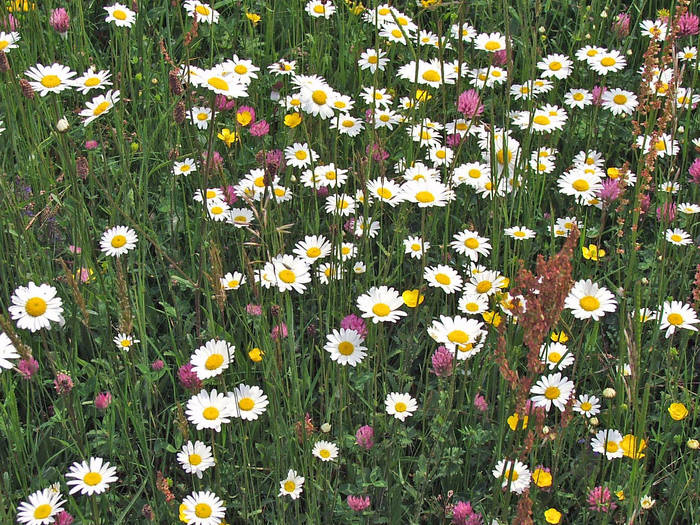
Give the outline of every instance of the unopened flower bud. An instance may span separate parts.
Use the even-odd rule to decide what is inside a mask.
[[[597,426],[599,423],[599,421],[597,417],[591,417],[589,420],[590,424],[593,426]]]
[[[693,450],[697,450],[700,446],[700,442],[696,439],[689,439],[687,442],[687,447]]]
[[[325,433],[329,433],[331,430],[331,426],[329,423],[325,423],[320,426],[320,428],[321,432]]]
[[[608,387],[603,390],[603,396],[606,398],[610,399],[615,397],[616,396],[616,392],[614,388]]]
[[[62,118],[57,122],[56,127],[57,131],[61,133],[65,133],[69,128],[69,124],[68,120],[64,117],[65,118]]]

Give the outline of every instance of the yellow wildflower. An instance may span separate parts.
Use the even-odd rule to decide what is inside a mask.
[[[588,260],[592,260],[597,261],[606,255],[605,249],[599,249],[596,245],[590,244],[587,249],[584,245],[582,248],[583,257]]]
[[[235,132],[228,129],[229,128],[224,128],[221,132],[217,134],[217,137],[225,143],[227,147],[230,147],[232,143],[237,141],[239,139]]]
[[[414,308],[423,303],[424,299],[424,295],[420,293],[418,289],[414,289],[410,290],[403,291],[402,297],[405,304],[409,307]]]
[[[291,128],[297,127],[302,121],[302,117],[300,113],[289,113],[284,118],[284,124]]]
[[[250,13],[246,12],[246,16],[253,24],[255,26],[260,22],[261,18],[260,16],[254,13]]]

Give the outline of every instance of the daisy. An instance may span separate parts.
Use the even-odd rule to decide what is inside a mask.
[[[462,287],[463,279],[456,270],[446,265],[438,265],[434,267],[425,267],[423,278],[427,281],[429,286],[433,287],[440,288],[447,294],[451,294],[456,292]]]
[[[693,244],[689,234],[683,230],[679,228],[675,228],[673,229],[667,229],[665,233],[665,237],[667,241],[675,245],[684,245]]]
[[[357,247],[352,243],[344,242],[339,246],[337,246],[334,254],[335,258],[344,261],[351,259],[355,257],[357,253]]]
[[[105,19],[106,22],[114,22],[117,27],[130,27],[135,23],[136,13],[122,4],[116,2],[115,4],[104,8],[108,13]]]
[[[578,88],[572,88],[565,94],[564,99],[564,104],[570,107],[583,108],[592,104],[593,98],[591,93],[589,90]]]
[[[230,209],[228,204],[221,200],[213,199],[207,200],[207,213],[209,218],[217,222],[224,221],[227,219]]]
[[[101,494],[109,488],[109,484],[118,480],[115,467],[110,467],[110,463],[98,457],[90,457],[89,464],[85,461],[73,463],[65,477],[68,478],[75,478],[65,483],[69,486],[73,486],[68,494],[72,494],[79,492],[83,495]]]
[[[189,525],[219,525],[225,516],[226,508],[220,498],[214,493],[210,491],[194,491],[183,500],[184,509],[182,513],[185,522]]]
[[[135,248],[138,238],[134,230],[125,226],[116,226],[109,229],[103,233],[100,243],[101,251],[107,255],[117,258]]]
[[[305,5],[305,10],[311,17],[316,18],[321,18],[328,19],[335,13],[336,9],[332,2],[329,2],[325,0],[311,0]]]
[[[466,359],[478,353],[481,349],[481,341],[486,334],[483,323],[474,319],[468,319],[458,315],[453,317],[441,315],[439,320],[434,319],[427,330],[430,337],[438,343],[444,344],[449,350],[456,353],[457,359],[462,360]]]
[[[351,196],[342,193],[340,194],[326,196],[325,212],[329,214],[337,214],[341,216],[348,216],[353,214],[356,206],[355,201]]]
[[[123,350],[128,351],[135,344],[139,343],[141,341],[135,338],[131,335],[124,333],[120,332],[114,337],[113,341],[117,348]]]
[[[502,488],[508,488],[512,492],[520,494],[529,487],[531,479],[531,474],[528,467],[523,463],[518,460],[514,461],[502,459],[496,465],[491,474],[497,479],[503,479],[502,484]]]
[[[215,465],[215,461],[213,457],[211,447],[197,440],[193,444],[190,440],[183,446],[181,451],[177,454],[177,459],[186,473],[194,474],[200,479],[202,479],[204,471]]]
[[[575,359],[572,353],[568,351],[566,346],[558,342],[553,342],[548,344],[543,345],[540,350],[540,359],[542,363],[548,366],[550,370],[562,370],[570,366],[574,363]]]
[[[196,165],[194,159],[190,158],[187,158],[183,161],[174,163],[172,170],[173,175],[182,175],[186,176],[192,173],[196,172]]]
[[[558,54],[551,54],[546,57],[537,63],[537,68],[542,70],[543,72],[541,76],[545,78],[552,77],[559,79],[564,79],[568,77],[573,70],[573,63],[566,55]]]
[[[615,115],[623,114],[630,115],[633,113],[638,104],[637,96],[632,92],[616,88],[605,90],[601,98],[603,108],[608,109]]]
[[[402,198],[406,201],[418,204],[418,208],[435,207],[443,207],[455,198],[455,193],[444,184],[438,180],[430,179],[411,181],[405,183],[402,187]]]
[[[388,394],[385,400],[385,405],[387,414],[392,415],[396,418],[404,422],[407,417],[412,416],[418,407],[416,400],[406,393],[391,392],[393,393]]]
[[[223,277],[220,280],[221,285],[224,290],[236,290],[240,288],[240,286],[246,282],[246,277],[241,273],[237,271],[233,273],[229,272]]]
[[[526,227],[522,226],[516,226],[504,229],[504,233],[508,236],[513,238],[517,240],[525,240],[534,238],[536,236],[536,232]]]
[[[697,48],[693,46],[688,46],[683,48],[679,55],[680,60],[686,62],[694,62],[697,56]]]
[[[197,430],[208,429],[213,429],[217,432],[221,432],[221,423],[229,423],[233,413],[230,401],[223,393],[218,393],[215,388],[209,394],[205,389],[193,396],[187,402],[186,414],[190,423],[196,425]]]
[[[72,78],[77,74],[66,66],[55,63],[49,66],[38,64],[29,68],[24,74],[32,80],[29,83],[33,90],[37,92],[42,98],[50,93],[59,93],[67,89],[71,89],[73,86]]]
[[[350,96],[342,94],[338,92],[333,92],[331,99],[330,104],[332,108],[340,113],[346,113],[352,110],[354,107],[355,102],[353,100]]]
[[[334,443],[326,441],[317,441],[312,450],[312,454],[316,457],[323,461],[330,461],[338,457],[338,447]]]
[[[381,322],[396,322],[402,317],[408,314],[400,309],[404,304],[400,294],[393,288],[383,286],[370,288],[365,294],[359,296],[356,303],[359,310],[362,310],[362,318],[370,318],[374,324]]]
[[[20,34],[17,32],[13,32],[7,33],[0,31],[0,50],[7,54],[10,50],[18,47],[16,43],[20,40]]]
[[[345,268],[339,266],[335,263],[323,263],[317,267],[316,274],[321,284],[327,285],[332,280],[338,280],[342,278],[345,272]]]
[[[465,42],[470,42],[476,37],[477,33],[475,28],[466,23],[461,23],[461,30],[460,27],[460,23],[456,23],[451,26],[450,32],[453,39],[457,40],[461,40]]]
[[[434,146],[429,149],[427,157],[432,162],[434,166],[441,166],[450,165],[454,156],[454,153],[452,149],[439,146]]]
[[[361,261],[359,261],[354,264],[353,268],[353,272],[356,274],[362,274],[366,272],[367,271],[367,267],[365,263]]]
[[[268,70],[272,73],[279,75],[285,76],[294,74],[296,70],[296,61],[291,61],[280,59],[278,61],[268,66]]]
[[[419,60],[417,65],[415,61],[411,61],[399,68],[397,72],[398,77],[412,82],[437,88],[444,84],[453,84],[456,80],[457,75],[454,71],[444,66],[439,59],[434,59],[428,62]]]
[[[490,52],[494,52],[501,51],[506,49],[506,44],[505,37],[499,33],[490,33],[492,34],[482,33],[475,37],[474,46],[476,50],[484,50]]]
[[[406,45],[407,43],[406,37],[412,39],[414,35],[410,32],[405,29],[402,31],[401,27],[393,23],[388,23],[382,27],[379,32],[379,37],[387,38],[390,43],[398,43]]]
[[[582,394],[574,401],[573,410],[587,417],[592,417],[600,413],[600,399],[595,396],[590,396],[586,394]]]
[[[261,69],[254,65],[252,61],[243,58],[239,58],[235,53],[231,59],[226,61],[221,66],[224,73],[232,78],[236,82],[244,86],[248,86],[253,80],[258,78],[257,72]]]
[[[454,182],[461,184],[463,183],[474,188],[478,187],[482,181],[488,179],[490,176],[490,165],[487,163],[472,162],[459,165],[454,171]]]
[[[465,293],[476,293],[476,294],[489,296],[497,292],[501,288],[508,286],[508,280],[496,271],[487,270],[482,272],[477,273],[473,272],[470,281],[465,287]]]
[[[668,25],[664,22],[660,20],[645,20],[640,23],[641,35],[656,39],[657,40],[665,40],[668,28]]]
[[[32,525],[47,525],[55,522],[55,516],[63,511],[63,505],[66,501],[62,499],[62,494],[49,488],[46,488],[35,492],[27,497],[28,501],[21,502],[17,508],[17,522]]]
[[[458,309],[462,312],[468,315],[478,315],[488,310],[488,303],[487,296],[479,294],[469,293],[465,293],[460,299],[458,303]]]
[[[324,120],[334,116],[334,109],[331,103],[335,97],[334,91],[323,81],[318,81],[301,89],[302,110],[314,116],[317,116]]]
[[[562,377],[561,373],[556,373],[541,377],[539,381],[530,389],[530,393],[535,394],[531,399],[535,406],[540,407],[545,407],[547,412],[554,406],[563,412],[570,397],[574,389],[574,383],[566,377]]]
[[[376,108],[382,107],[380,108],[388,109],[392,102],[392,96],[386,89],[378,88],[374,86],[368,86],[362,88],[360,96],[366,104]]]
[[[209,4],[203,3],[197,0],[187,0],[183,5],[189,16],[195,18],[198,23],[206,23],[213,24],[218,23],[219,17],[219,12],[211,8]]]
[[[358,59],[358,64],[361,70],[369,69],[372,74],[378,69],[382,72],[389,60],[386,53],[380,49],[374,49],[370,48],[361,53],[360,59]]]
[[[197,76],[196,85],[200,85],[218,94],[231,98],[239,98],[248,96],[246,85],[240,81],[240,79],[224,69],[222,65],[203,71]]]
[[[208,188],[202,196],[201,190],[197,189],[193,195],[193,200],[200,203],[204,201],[204,197],[208,201],[222,201],[224,198],[224,191],[220,188]]]
[[[311,281],[310,267],[304,259],[294,257],[291,255],[283,255],[275,257],[272,262],[274,270],[274,279],[279,291],[282,292],[293,290],[302,295],[306,289],[305,284]]]
[[[194,106],[191,109],[188,115],[192,124],[196,125],[198,129],[206,130],[212,118],[212,111],[210,108]]]
[[[606,455],[607,459],[621,458],[625,454],[621,444],[623,437],[619,431],[611,429],[605,429],[603,430],[599,430],[591,440],[591,445],[593,452]]]
[[[260,387],[241,384],[235,388],[234,392],[230,392],[226,395],[231,404],[232,412],[232,416],[238,418],[249,421],[255,420],[266,411],[266,408],[269,403],[268,399]]]
[[[587,62],[592,59],[606,51],[605,48],[587,45],[577,51],[575,55],[578,60]]]
[[[607,313],[616,311],[617,303],[612,293],[604,287],[602,287],[588,279],[577,281],[570,291],[565,301],[565,307],[571,310],[575,318],[580,319],[586,319],[593,318],[596,322]]]
[[[227,217],[226,222],[233,225],[238,228],[246,227],[250,225],[254,219],[254,213],[250,210],[246,208],[232,208],[229,212]]]
[[[14,365],[9,359],[17,359],[21,357],[17,352],[9,337],[3,332],[0,335],[0,374],[2,371],[2,369],[12,369]]]
[[[308,144],[295,143],[292,145],[284,149],[286,164],[299,168],[304,168],[308,166],[313,162],[318,161],[318,154],[310,148]]]
[[[77,90],[83,94],[87,94],[92,89],[100,90],[113,84],[110,80],[111,74],[108,70],[101,70],[96,72],[94,67],[90,67],[83,75],[73,80],[72,83]]]
[[[62,327],[65,322],[63,316],[62,299],[56,296],[57,292],[55,288],[47,284],[42,284],[38,286],[33,282],[29,282],[27,286],[19,286],[14,292],[11,298],[12,304],[8,309],[12,319],[17,321],[17,327],[21,329],[27,329],[33,332],[43,328],[50,329],[52,321],[59,323]]]
[[[700,323],[700,320],[692,307],[679,301],[673,301],[669,302],[665,301],[661,310],[661,330],[666,330],[666,339],[675,333],[675,330],[682,328],[693,331],[698,331],[698,328],[694,325]]]
[[[376,179],[367,182],[367,190],[371,197],[380,201],[389,204],[392,208],[401,202],[402,196],[401,186],[395,182],[382,178]]]
[[[305,236],[304,240],[297,243],[294,248],[293,253],[309,264],[313,264],[315,261],[326,258],[331,252],[332,247],[327,238],[321,235],[315,236]]]
[[[612,73],[620,71],[626,66],[626,60],[622,54],[615,50],[608,51],[604,50],[588,60],[588,64],[591,69],[597,73],[604,76],[612,72]]]
[[[700,205],[687,202],[679,203],[677,208],[679,212],[686,214],[692,215],[693,214],[700,213]]]
[[[353,137],[357,136],[364,129],[364,125],[363,121],[348,114],[341,114],[335,119],[331,120],[330,129],[337,129],[339,133]]]
[[[101,94],[94,97],[91,101],[86,103],[86,108],[80,112],[80,116],[86,117],[83,122],[84,127],[85,126],[89,125],[92,121],[105,114],[120,100],[120,90],[110,90],[105,94]]]
[[[365,341],[357,331],[350,329],[341,328],[340,331],[334,329],[332,333],[327,335],[327,344],[323,347],[329,353],[332,360],[342,365],[349,365],[354,367],[363,360],[366,355],[367,348],[361,345]]]
[[[285,479],[280,482],[280,492],[278,496],[289,496],[294,500],[299,498],[303,490],[303,486],[305,479],[304,477],[298,475],[296,471],[290,469]]]
[[[403,240],[405,250],[405,254],[409,254],[412,258],[421,259],[430,247],[430,243],[422,240],[420,237],[410,236]]]
[[[191,357],[190,361],[197,376],[202,381],[209,378],[217,376],[227,369],[235,352],[235,346],[221,340],[212,339],[197,349]]]
[[[602,176],[580,168],[575,167],[564,173],[558,178],[557,183],[561,194],[573,196],[580,200],[588,199],[596,195],[602,188]]]

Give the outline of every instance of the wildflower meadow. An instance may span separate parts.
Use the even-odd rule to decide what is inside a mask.
[[[689,524],[700,524],[700,116],[699,5],[689,0],[393,0],[124,0],[0,0],[0,523],[37,525],[196,524]]]

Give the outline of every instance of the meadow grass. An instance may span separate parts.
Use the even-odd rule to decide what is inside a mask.
[[[700,436],[698,310],[700,304],[699,207],[700,166],[697,7],[685,1],[432,1],[363,5],[359,2],[220,0],[210,4],[159,0],[122,5],[93,1],[0,1],[0,375],[0,523],[50,523],[261,523],[696,523],[700,521],[698,440]],[[111,74],[86,93],[75,82],[91,67]],[[191,441],[216,464],[195,476],[202,454],[184,448]],[[375,69],[360,54],[375,48],[389,60]],[[53,64],[67,66],[74,75],[42,69]],[[207,397],[213,391],[230,395],[219,403]],[[285,152],[298,143],[307,156]],[[89,463],[101,457],[114,471]]]

